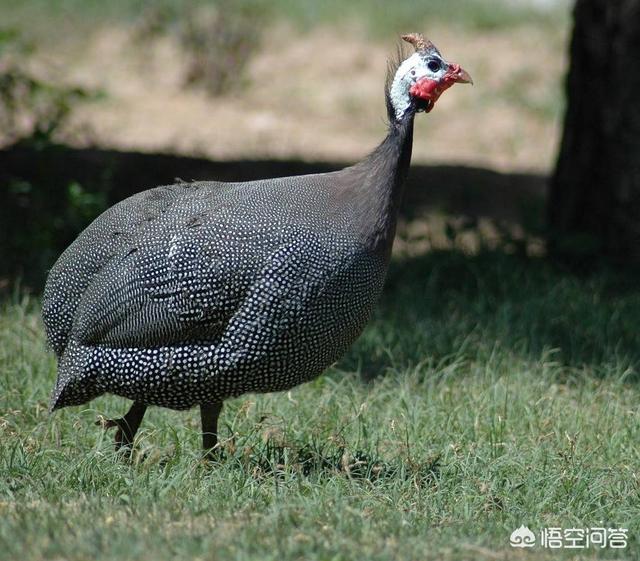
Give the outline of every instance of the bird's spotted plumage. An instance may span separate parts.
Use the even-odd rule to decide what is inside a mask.
[[[194,183],[160,187],[125,200],[97,219],[66,251],[51,272],[45,293],[44,317],[50,339],[60,358],[60,376],[52,401],[53,408],[82,403],[105,392],[177,409],[245,393],[284,390],[314,377],[339,358],[363,328],[381,289],[385,270],[384,259],[368,249],[349,213],[341,213],[331,198],[337,173],[317,176],[271,180],[245,184]]]
[[[51,400],[51,409],[84,403],[106,392],[135,400],[125,417],[107,422],[106,427],[118,427],[115,446],[130,445],[148,404],[180,409],[200,405],[205,449],[215,447],[218,415],[225,399],[248,392],[283,391],[317,376],[343,354],[363,329],[381,292],[391,252],[404,181],[410,164],[414,115],[421,109],[430,110],[442,91],[453,82],[471,78],[455,64],[434,74],[429,68],[425,49],[437,50],[420,35],[408,36],[419,51],[393,71],[394,78],[386,89],[390,127],[385,141],[362,162],[338,172],[240,183],[182,183],[146,190],[112,207],[95,220],[60,257],[49,274],[43,300],[43,317],[49,341],[58,358],[58,377]]]

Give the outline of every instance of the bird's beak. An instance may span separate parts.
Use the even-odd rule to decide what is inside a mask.
[[[469,73],[457,64],[453,63],[449,65],[449,68],[447,74],[452,83],[467,83],[473,85],[473,81]]]
[[[457,63],[450,63],[445,74],[439,80],[435,80],[428,78],[424,78],[411,86],[410,90],[410,94],[426,103],[426,107],[421,109],[427,113],[432,110],[442,93],[448,89],[456,83],[468,83],[473,84],[473,80],[467,71],[463,69]]]

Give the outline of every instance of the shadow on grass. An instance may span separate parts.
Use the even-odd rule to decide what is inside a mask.
[[[4,242],[0,252],[0,280],[21,278],[25,285],[39,292],[43,285],[45,274],[62,251],[92,219],[104,209],[134,193],[159,185],[173,183],[177,177],[187,181],[196,180],[244,181],[273,177],[332,171],[344,167],[345,163],[289,161],[235,161],[219,162],[198,158],[93,149],[75,149],[64,146],[48,145],[40,149],[31,145],[21,145],[0,151],[0,236]],[[407,187],[403,215],[409,219],[424,212],[425,208],[471,217],[487,216],[497,220],[520,221],[526,209],[541,209],[546,187],[545,178],[537,175],[519,174],[502,174],[484,169],[455,166],[416,166],[412,167]]]
[[[420,486],[434,485],[440,474],[440,456],[436,455],[421,462],[408,459],[385,460],[374,452],[359,450],[350,451],[343,447],[324,443],[320,445],[313,443],[296,446],[284,445],[267,442],[257,448],[253,448],[240,455],[225,454],[224,462],[233,462],[256,478],[261,479],[267,477],[283,477],[290,474],[309,476],[325,476],[342,475],[351,479],[371,482],[389,480],[409,480]]]
[[[381,305],[373,324],[342,363],[349,368],[361,368],[369,378],[399,363],[411,366],[427,359],[443,366],[455,360],[488,357],[497,346],[539,358],[543,352],[551,359],[573,366],[591,365],[605,376],[613,361],[636,372],[640,359],[640,286],[638,273],[614,271],[594,265],[589,273],[579,276],[542,259],[529,259],[496,251],[470,256],[451,251],[431,253],[393,263]],[[8,285],[18,276],[35,291],[40,291],[46,273],[59,254],[95,216],[106,207],[138,191],[180,179],[238,181],[330,171],[344,166],[339,163],[290,161],[238,161],[218,162],[197,158],[51,146],[40,149],[24,145],[0,151],[0,235],[4,241],[0,251],[0,279]],[[546,182],[544,176],[529,174],[502,174],[490,170],[457,166],[413,166],[408,180],[403,215],[409,219],[430,209],[456,216],[511,221],[525,226],[543,217]]]
[[[624,375],[630,380],[639,381],[640,353],[640,274],[635,271],[622,271],[595,264],[589,273],[577,274],[543,258],[528,258],[499,251],[485,252],[472,256],[452,251],[440,251],[392,263],[382,301],[372,326],[342,364],[349,369],[361,369],[365,378],[374,377],[389,368],[416,365],[426,360],[442,369],[458,361],[491,363],[492,357],[513,354],[579,368],[587,365],[597,376]]]

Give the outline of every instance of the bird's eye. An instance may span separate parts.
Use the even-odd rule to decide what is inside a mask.
[[[439,61],[433,59],[428,62],[428,67],[430,71],[435,73],[436,72],[440,70],[441,66]]]
[[[411,72],[410,72],[412,76],[415,76],[416,75],[416,71],[415,70],[411,70]]]

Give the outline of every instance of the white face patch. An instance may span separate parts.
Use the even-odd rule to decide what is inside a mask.
[[[434,49],[428,53],[415,53],[401,63],[395,75],[389,92],[392,105],[395,112],[396,119],[400,120],[411,104],[411,96],[409,92],[411,86],[421,79],[426,78],[438,81],[445,75],[449,64],[442,58],[439,52]]]

